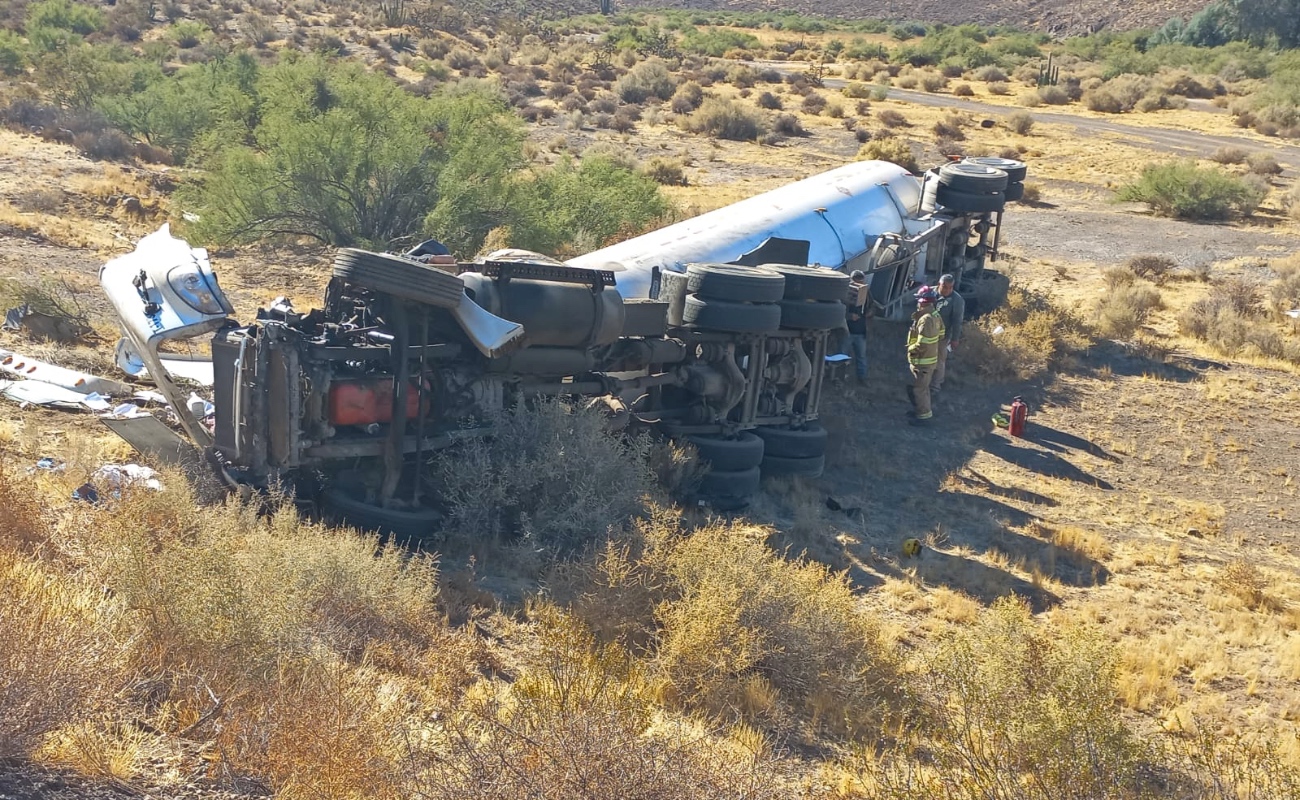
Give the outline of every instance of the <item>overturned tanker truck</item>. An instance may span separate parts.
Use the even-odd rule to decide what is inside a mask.
[[[699,488],[701,497],[724,511],[744,507],[764,474],[819,476],[828,435],[818,421],[828,354],[837,353],[850,270],[868,273],[870,300],[887,319],[907,319],[911,287],[948,271],[969,283],[997,253],[1003,206],[1023,188],[1024,164],[994,158],[947,164],[919,178],[888,162],[854,163],[563,263],[535,253],[503,250],[473,264],[340,249],[321,307],[302,314],[282,299],[261,310],[250,324],[237,323],[204,251],[173,237],[166,227],[142,239],[134,252],[114,259],[101,268],[100,280],[122,321],[119,362],[144,367],[177,412],[184,430],[230,487],[284,488],[328,517],[412,537],[436,531],[438,492],[422,468],[431,452],[490,430],[470,424],[535,397],[564,396],[605,405],[613,423],[636,421],[692,443],[712,466]],[[196,418],[162,359],[164,344],[210,336],[214,379],[213,416]]]

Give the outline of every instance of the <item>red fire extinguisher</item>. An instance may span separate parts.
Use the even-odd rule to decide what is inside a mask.
[[[1018,437],[1022,436],[1025,428],[1028,411],[1028,406],[1023,401],[1021,397],[1018,396],[1013,399],[1010,409],[1008,431],[1010,435]]]

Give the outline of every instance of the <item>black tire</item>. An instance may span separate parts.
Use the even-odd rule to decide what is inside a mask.
[[[793,458],[774,456],[764,456],[761,468],[762,475],[769,477],[799,477],[814,478],[819,477],[824,473],[825,459],[824,455],[810,458]]]
[[[684,438],[695,446],[701,458],[709,463],[714,470],[727,472],[747,470],[760,466],[764,453],[764,441],[754,434],[748,431],[740,433],[736,439],[724,439],[713,436],[699,435],[689,435]]]
[[[779,304],[780,312],[780,327],[798,330],[829,330],[843,327],[846,323],[847,308],[842,301],[824,302],[812,302],[796,300],[784,300]]]
[[[346,281],[369,289],[419,303],[446,308],[458,307],[464,292],[463,281],[458,277],[428,265],[395,256],[348,248],[337,251],[334,262],[333,275]]]
[[[942,185],[957,191],[976,195],[996,193],[1004,191],[1009,180],[1006,172],[989,166],[964,162],[944,164],[939,170],[939,181]],[[942,204],[942,198],[938,201]]]
[[[939,205],[949,210],[964,213],[978,213],[995,212],[1003,210],[1006,200],[1005,196],[1001,193],[989,194],[971,194],[952,189],[946,186],[941,186],[937,194],[937,198]]]
[[[762,266],[784,276],[784,299],[789,300],[840,302],[846,297],[850,280],[848,275],[826,268],[772,264]]]
[[[967,163],[977,164],[1001,170],[1007,173],[1009,183],[1023,182],[1027,174],[1027,165],[1023,162],[1017,160],[998,157],[968,157],[962,160]]]
[[[727,471],[710,471],[701,478],[699,492],[701,496],[715,498],[748,498],[760,489],[761,474],[760,467],[756,466],[745,470]]]
[[[1024,196],[1024,184],[1020,182],[1014,182],[1008,184],[1005,194],[1005,198],[1007,202],[1014,202],[1022,200]]]
[[[403,539],[428,539],[436,534],[444,521],[444,516],[434,509],[425,507],[413,510],[403,510],[386,508],[363,501],[352,487],[336,485],[323,492],[321,500],[322,509],[326,518],[339,523],[349,525],[365,531],[376,531]]]
[[[741,333],[763,333],[777,330],[780,325],[782,312],[781,307],[773,303],[742,303],[700,298],[690,294],[686,299],[683,315],[683,322],[686,327],[715,331]]]
[[[761,427],[754,430],[755,434],[765,442],[765,457],[770,456],[785,458],[811,458],[823,456],[826,450],[828,439],[827,431],[817,423],[810,423],[805,429],[797,429],[770,427]]]
[[[784,292],[785,279],[779,274],[764,268],[722,264],[689,264],[687,268],[688,291],[705,299],[755,303],[772,303],[781,299]]]

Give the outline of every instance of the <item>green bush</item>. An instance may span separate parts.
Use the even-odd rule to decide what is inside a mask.
[[[1213,168],[1201,168],[1190,160],[1148,165],[1137,181],[1121,188],[1118,193],[1118,200],[1147,203],[1157,215],[1194,220],[1223,220],[1238,214],[1247,216],[1254,212],[1264,197],[1264,191],[1242,179]]]
[[[766,130],[766,124],[757,112],[737,102],[723,98],[709,98],[693,113],[680,119],[680,126],[693,133],[702,134],[728,140],[749,141],[756,139]]]
[[[597,249],[618,237],[639,233],[667,212],[668,207],[653,177],[637,173],[634,168],[613,158],[585,155],[576,167],[567,159],[529,181],[521,181],[517,191],[516,222],[511,223],[513,245],[544,252],[561,253],[580,245],[582,249]],[[439,230],[439,226],[431,224],[430,229]]]
[[[21,74],[26,64],[26,48],[21,37],[11,31],[5,30],[0,30],[0,74],[11,76]]]
[[[35,29],[50,29],[65,30],[83,36],[100,30],[104,25],[105,19],[103,13],[94,6],[82,3],[75,3],[70,0],[43,0],[28,7],[25,25],[29,35]]]

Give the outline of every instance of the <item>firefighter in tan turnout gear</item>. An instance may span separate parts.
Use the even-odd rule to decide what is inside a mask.
[[[912,325],[908,333],[907,352],[913,383],[907,389],[914,408],[908,415],[912,418],[909,424],[926,425],[933,416],[931,404],[930,386],[939,358],[940,341],[946,334],[940,311],[937,307],[938,293],[933,287],[924,286],[915,294],[919,305],[912,318]]]

